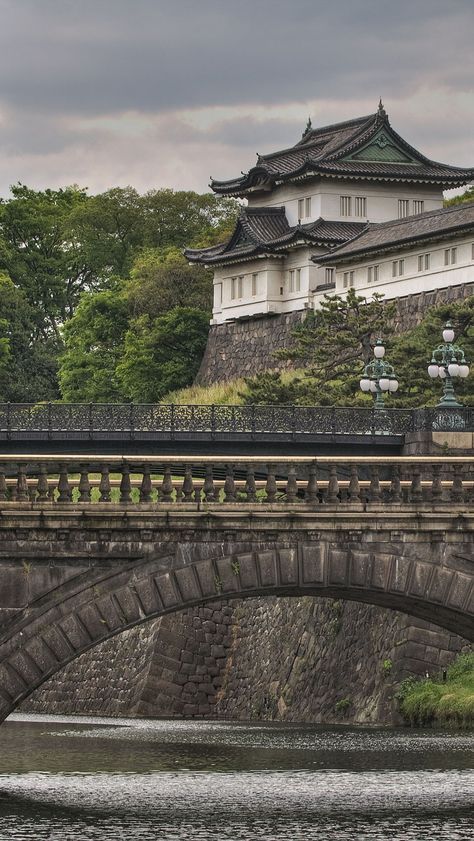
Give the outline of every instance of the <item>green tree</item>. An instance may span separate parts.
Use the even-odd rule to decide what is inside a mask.
[[[188,307],[202,309],[210,315],[212,308],[212,273],[198,265],[189,265],[180,251],[174,247],[166,249],[147,249],[141,252],[134,262],[131,272],[131,281],[128,288],[128,297],[131,313],[133,317],[145,314],[155,317],[177,307]]]
[[[91,273],[84,261],[80,246],[71,227],[71,218],[77,207],[88,201],[84,191],[74,187],[57,190],[34,191],[20,184],[12,187],[12,199],[0,201],[0,268],[7,272],[15,285],[23,291],[30,306],[34,308],[38,330],[46,340],[53,334],[60,341],[60,326],[72,313],[82,291],[91,285]]]
[[[207,314],[198,309],[178,307],[156,318],[144,315],[132,321],[125,337],[125,351],[115,371],[124,394],[133,401],[152,403],[159,401],[167,392],[190,385],[197,371],[206,345],[209,323]]]
[[[0,273],[0,311],[1,315],[0,344],[0,397],[1,401],[20,402],[34,402],[38,400],[54,400],[59,396],[57,382],[57,363],[58,343],[54,334],[44,337],[38,329],[36,312],[29,303],[23,290],[17,288],[6,274]]]
[[[345,299],[337,295],[324,297],[319,309],[310,311],[303,322],[293,332],[294,343],[287,349],[276,352],[279,358],[291,361],[295,367],[304,368],[304,376],[293,384],[291,395],[299,404],[338,405],[369,404],[370,398],[359,391],[358,385],[363,366],[372,356],[372,342],[379,335],[386,337],[391,334],[395,305],[384,303],[381,297],[376,295],[369,302],[350,289]],[[273,403],[286,394],[280,375],[274,382],[274,394],[272,398],[270,381],[266,390],[269,402]],[[259,375],[247,382],[251,396],[258,387]]]
[[[63,331],[64,335],[65,349],[61,359],[59,375],[62,396],[64,400],[72,402],[119,402],[125,398],[116,376],[116,367],[123,354],[125,335],[128,328],[128,305],[123,282],[117,282],[113,288],[96,293],[83,295],[75,314],[65,325]]]
[[[422,321],[414,328],[394,338],[390,352],[390,362],[394,365],[400,384],[400,389],[393,397],[394,403],[405,406],[437,405],[442,395],[442,383],[438,378],[430,379],[427,373],[427,366],[430,362],[432,350],[442,343],[442,330],[447,320],[452,320],[455,332],[455,340],[463,349],[469,362],[474,363],[474,296],[464,300],[440,305],[427,311]],[[474,387],[472,375],[465,379],[455,378],[455,390],[462,403],[474,405]]]
[[[459,205],[474,202],[474,186],[471,186],[460,195],[451,198],[444,201],[444,206],[447,207]]]

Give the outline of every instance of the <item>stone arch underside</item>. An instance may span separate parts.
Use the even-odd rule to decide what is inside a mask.
[[[71,579],[30,604],[9,625],[0,641],[0,722],[42,683],[84,652],[123,631],[155,618],[220,599],[309,595],[342,599],[391,608],[437,625],[474,642],[474,578],[471,561],[449,557],[440,563],[396,553],[334,549],[326,543],[263,549],[195,561],[177,567],[174,555],[160,555],[98,575],[93,572]]]

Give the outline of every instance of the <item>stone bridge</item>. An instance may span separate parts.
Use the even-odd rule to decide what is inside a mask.
[[[261,596],[328,596],[392,608],[437,624],[474,642],[474,458],[396,457],[281,459],[275,464],[254,456],[243,459],[111,456],[94,458],[32,455],[1,458],[0,469],[0,721],[39,685],[84,651],[129,628],[159,616],[215,600]]]

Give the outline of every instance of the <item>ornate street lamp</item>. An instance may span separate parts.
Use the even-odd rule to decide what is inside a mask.
[[[449,320],[446,324],[442,334],[444,343],[433,350],[431,362],[428,367],[428,373],[431,378],[439,377],[443,382],[443,396],[441,400],[437,405],[440,407],[458,407],[463,406],[457,400],[454,391],[453,378],[457,377],[466,378],[469,373],[469,367],[465,359],[464,351],[458,345],[454,344],[454,331]]]
[[[384,361],[385,349],[382,339],[378,338],[374,347],[374,359],[365,366],[364,371],[364,375],[360,381],[360,387],[363,392],[372,392],[375,396],[375,401],[374,408],[379,409],[384,409],[384,393],[397,391],[399,384],[393,366]]]

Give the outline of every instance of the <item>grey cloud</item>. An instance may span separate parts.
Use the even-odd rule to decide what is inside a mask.
[[[345,0],[330,4],[322,0],[206,0],[83,0],[79,3],[68,0],[0,0],[3,26],[0,36],[0,71],[5,101],[48,112],[109,113],[133,108],[151,112],[204,105],[290,101],[327,96],[338,97],[369,90],[388,96],[411,88],[427,78],[443,80],[444,85],[459,84],[459,52],[470,57],[474,9],[471,1],[416,0],[394,3],[387,0]],[[472,74],[464,62],[464,83]]]

